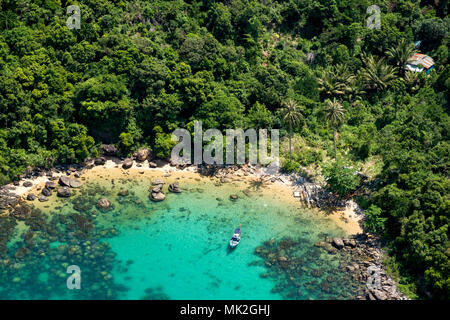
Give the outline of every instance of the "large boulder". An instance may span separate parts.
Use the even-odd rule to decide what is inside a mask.
[[[94,160],[94,164],[97,165],[104,165],[106,163],[106,159],[103,157],[99,157],[101,158],[97,158]]]
[[[65,187],[58,188],[57,193],[58,196],[63,197],[69,197],[71,196],[71,192],[70,188],[65,186]]]
[[[165,198],[165,194],[161,192],[151,192],[150,197],[151,200],[156,202],[163,201]]]
[[[100,150],[101,148],[102,153],[107,156],[116,156],[118,151],[116,147],[112,144],[102,144]]]
[[[81,187],[82,184],[81,181],[80,181],[76,179],[70,179],[69,184],[70,182],[70,187],[74,188],[78,188]]]
[[[134,159],[141,162],[146,160],[150,155],[150,150],[148,149],[141,149],[133,154]]]
[[[126,158],[123,162],[122,166],[124,169],[128,169],[132,167],[133,163],[133,159],[129,158]]]
[[[105,198],[100,198],[102,199],[99,199],[96,206],[101,210],[106,210],[110,208],[111,204],[109,200]]]
[[[176,182],[171,184],[170,184],[168,189],[169,189],[170,192],[177,193],[181,193],[181,190],[178,182]]]
[[[342,239],[336,237],[332,239],[332,244],[338,249],[342,249],[344,247],[344,243]]]
[[[62,186],[65,186],[69,187],[70,185],[70,178],[66,176],[61,176],[59,180],[59,184]]]

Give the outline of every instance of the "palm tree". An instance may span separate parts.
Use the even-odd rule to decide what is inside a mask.
[[[291,99],[284,103],[284,107],[281,111],[281,115],[282,119],[283,122],[288,124],[289,126],[289,161],[291,161],[291,155],[292,151],[291,146],[292,131],[294,125],[299,123],[300,119],[302,118],[302,114],[299,107],[295,101]]]
[[[322,71],[320,77],[317,78],[318,86],[318,90],[323,93],[325,96],[330,98],[335,97],[344,96],[347,92],[351,90],[351,82],[354,80],[355,76],[349,71],[347,66],[339,64],[323,70]]]
[[[332,99],[334,100],[326,100],[326,109],[325,107],[326,118],[329,124],[333,129],[333,140],[334,148],[335,160],[337,159],[336,142],[335,133],[337,128],[344,118],[344,110],[340,102],[334,98]]]
[[[367,89],[378,92],[386,90],[396,79],[396,74],[397,68],[386,64],[384,58],[376,58],[372,55],[365,56],[364,54],[363,59],[365,66],[361,72],[361,76]]]
[[[397,46],[391,48],[386,51],[386,54],[389,60],[393,61],[399,72],[399,74],[403,76],[405,73],[405,67],[408,62],[412,56],[416,53],[415,45],[408,40],[404,39],[399,42]]]
[[[0,13],[0,24],[2,27],[2,29],[9,29],[14,26],[15,23],[17,18],[15,14],[11,11],[4,11]]]

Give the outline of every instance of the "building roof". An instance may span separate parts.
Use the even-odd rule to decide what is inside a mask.
[[[434,67],[434,60],[430,57],[426,55],[420,53],[416,53],[412,56],[411,56],[408,62],[408,64],[417,65],[421,64],[422,65],[426,68],[424,69],[430,69],[433,65]]]

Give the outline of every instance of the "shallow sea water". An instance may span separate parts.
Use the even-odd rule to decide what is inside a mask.
[[[340,299],[351,298],[358,285],[339,269],[339,262],[336,257],[314,247],[314,243],[335,236],[343,237],[347,234],[327,218],[309,210],[286,202],[276,193],[261,192],[256,185],[242,183],[218,185],[208,180],[164,178],[166,198],[163,202],[151,202],[148,198],[152,177],[112,178],[108,176],[97,176],[84,185],[73,198],[58,200],[54,194],[49,204],[43,205],[34,218],[23,221],[14,227],[14,233],[7,243],[8,250],[0,261],[0,299]],[[271,241],[277,243],[288,240],[296,244],[288,251],[302,263],[286,275],[283,268],[271,266],[260,256],[254,253],[256,248]],[[81,290],[67,290],[67,265],[78,265],[81,270]],[[242,239],[237,248],[229,251],[228,242],[234,229],[241,225]],[[108,197],[114,206],[110,211],[102,212],[94,206],[99,197]],[[182,194],[167,193],[167,184],[178,180],[183,190]],[[116,195],[123,188],[131,193],[125,197]],[[230,194],[237,194],[240,198],[234,202],[229,199]]]

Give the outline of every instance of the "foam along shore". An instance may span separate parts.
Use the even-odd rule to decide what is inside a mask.
[[[173,166],[166,162],[158,161],[156,167],[150,166],[148,160],[140,162],[133,161],[131,167],[124,169],[119,158],[109,158],[100,165],[95,165],[93,160],[82,166],[57,167],[39,175],[28,179],[23,179],[16,185],[11,184],[1,187],[5,190],[19,198],[25,200],[28,194],[32,193],[36,195],[45,187],[45,183],[51,179],[56,182],[62,176],[70,176],[74,173],[81,177],[83,183],[87,182],[92,178],[100,178],[108,176],[112,178],[126,176],[130,178],[134,176],[142,178],[162,178],[170,176],[183,183],[183,180],[192,180],[213,179],[222,184],[231,183],[240,190],[250,185],[257,186],[256,192],[273,194],[282,199],[285,203],[293,205],[300,209],[309,207],[312,214],[324,215],[332,221],[349,235],[362,234],[361,221],[363,215],[357,204],[351,200],[336,206],[327,206],[326,210],[322,208],[324,200],[328,195],[321,187],[311,183],[302,178],[295,175],[279,174],[265,175],[261,167],[248,165],[221,167],[208,167],[186,166],[182,168]]]

